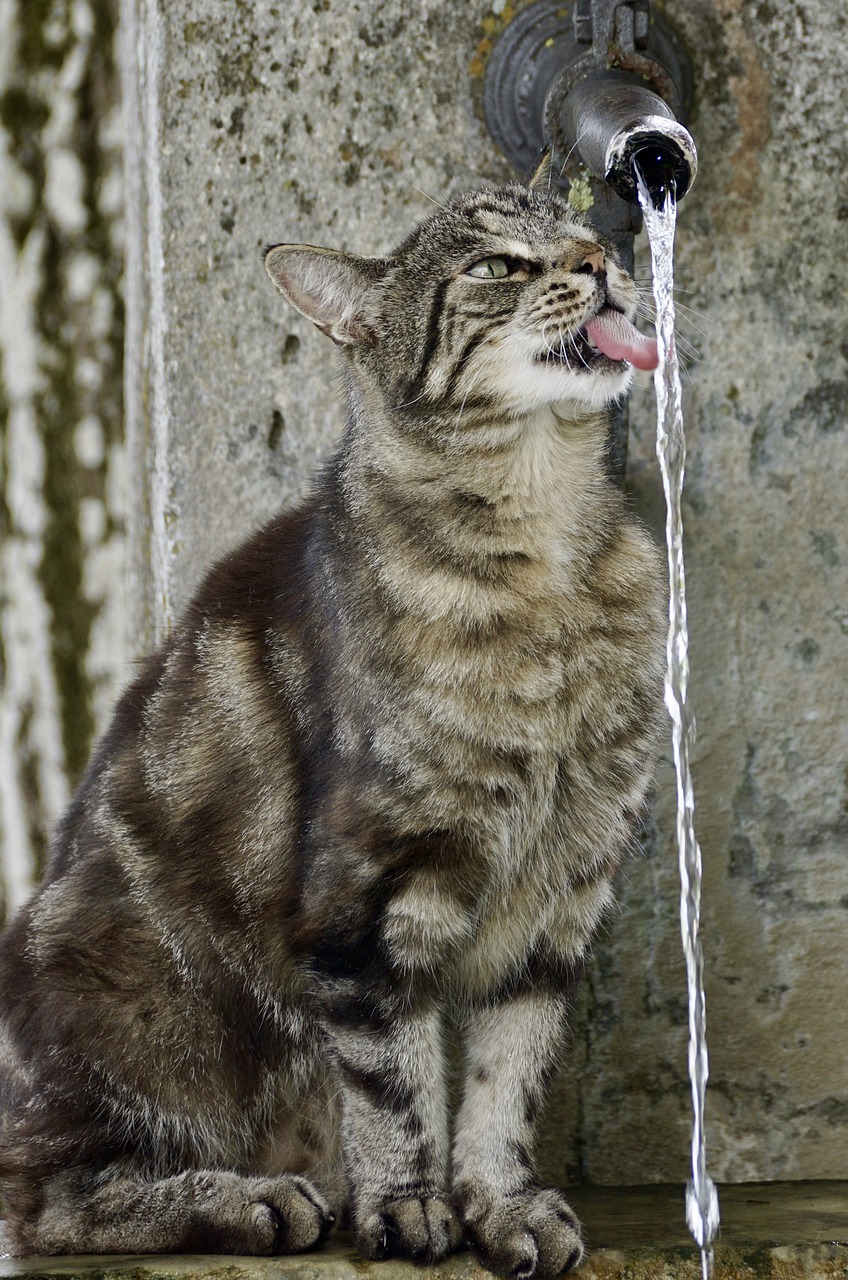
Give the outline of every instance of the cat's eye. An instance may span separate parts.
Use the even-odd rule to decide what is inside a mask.
[[[464,274],[481,279],[499,279],[510,275],[509,265],[505,258],[495,257],[483,259],[475,263]]]

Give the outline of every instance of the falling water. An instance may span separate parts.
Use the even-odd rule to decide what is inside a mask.
[[[690,750],[695,738],[695,721],[687,699],[689,664],[681,501],[685,459],[681,388],[675,341],[675,314],[673,292],[673,251],[677,208],[672,191],[667,188],[661,205],[656,207],[639,173],[639,195],[651,249],[659,359],[654,379],[658,406],[657,449],[667,507],[666,532],[670,589],[665,702],[673,726],[673,749],[677,780],[677,832],[680,880],[680,918],[687,973],[689,1005],[689,1040],[688,1061],[694,1114],[691,1147],[692,1176],[686,1188],[686,1222],[701,1252],[703,1280],[709,1280],[712,1271],[713,1243],[719,1224],[719,1208],[716,1187],[707,1173],[704,1122],[705,1093],[708,1076],[702,951],[699,934],[702,862],[694,828],[694,793],[690,767]]]

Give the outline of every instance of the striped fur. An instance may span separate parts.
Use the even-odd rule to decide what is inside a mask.
[[[17,1252],[173,1251],[276,1252],[310,1248],[342,1214],[365,1255],[439,1259],[466,1237],[491,1269],[523,1277],[559,1275],[583,1256],[579,1225],[559,1193],[538,1188],[533,1171],[533,1129],[562,1046],[570,992],[651,781],[661,694],[662,591],[657,553],[605,476],[606,404],[628,388],[628,367],[587,352],[579,328],[604,302],[632,314],[635,290],[612,256],[556,197],[510,187],[465,196],[419,226],[389,259],[365,260],[301,246],[272,246],[265,263],[283,293],[343,349],[349,408],[345,438],[302,508],[280,516],[212,570],[179,626],[124,695],[57,835],[46,880],[0,943],[0,1172]],[[445,1019],[459,1022],[466,1046],[465,1086],[451,1151],[444,1048]],[[489,277],[468,270],[493,257],[507,265]]]

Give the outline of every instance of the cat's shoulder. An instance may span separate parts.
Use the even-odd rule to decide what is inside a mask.
[[[662,552],[641,519],[622,500],[622,510],[609,538],[604,541],[591,565],[592,577],[596,590],[603,596],[626,604],[658,602],[664,600],[664,565]]]
[[[279,512],[215,562],[209,569],[196,591],[185,614],[185,628],[192,632],[214,623],[240,622],[247,627],[266,625],[270,617],[285,614],[302,599],[309,564],[310,548],[316,528],[316,502],[311,499],[294,508]]]

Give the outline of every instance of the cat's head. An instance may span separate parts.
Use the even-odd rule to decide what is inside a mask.
[[[267,248],[264,261],[270,277],[290,302],[346,351],[370,384],[378,387],[388,408],[417,418],[492,413],[513,417],[533,412],[546,404],[568,403],[593,409],[624,394],[632,378],[632,361],[651,368],[651,344],[629,324],[636,307],[636,287],[620,266],[611,246],[577,218],[559,195],[511,185],[463,195],[421,223],[388,258],[371,259],[309,246],[278,245]]]

